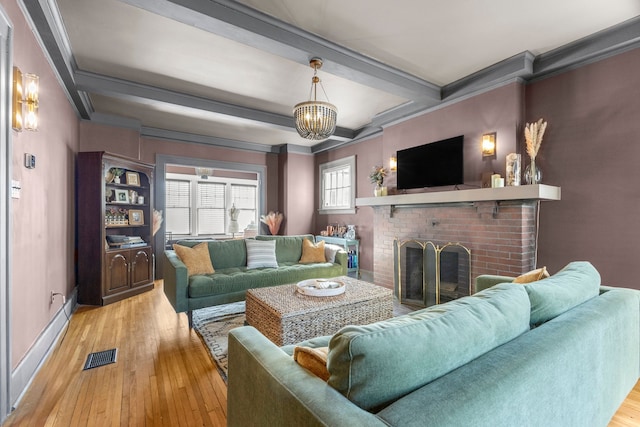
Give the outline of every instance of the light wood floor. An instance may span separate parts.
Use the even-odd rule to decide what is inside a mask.
[[[226,426],[226,386],[219,375],[206,349],[195,332],[189,330],[185,314],[176,315],[162,293],[162,282],[158,281],[153,291],[104,307],[81,307],[74,313],[64,339],[58,342],[55,349],[38,374],[15,411],[11,415],[3,426],[85,426],[89,425],[174,426]],[[609,427],[640,426],[640,382],[638,382],[611,422]],[[117,363],[82,372],[88,353],[118,348]]]

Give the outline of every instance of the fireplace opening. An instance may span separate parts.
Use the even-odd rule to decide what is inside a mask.
[[[412,239],[413,240],[400,241],[396,240],[394,248],[395,256],[394,268],[395,274],[395,293],[401,303],[425,307],[453,300],[470,294],[471,278],[471,257],[468,249],[457,243],[449,243],[441,247],[433,243]]]

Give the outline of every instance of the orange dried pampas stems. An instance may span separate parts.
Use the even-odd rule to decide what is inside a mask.
[[[283,213],[270,211],[267,215],[261,215],[260,221],[267,225],[272,236],[273,235],[277,235],[283,218]]]

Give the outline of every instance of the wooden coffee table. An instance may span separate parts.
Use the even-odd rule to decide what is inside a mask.
[[[346,289],[342,295],[328,297],[314,297],[297,293],[295,284],[248,290],[246,296],[246,320],[249,325],[253,326],[278,346],[297,343],[314,337],[333,334],[346,325],[361,325],[387,319],[393,317],[393,298],[391,290],[370,283],[346,276],[331,279],[344,282]]]

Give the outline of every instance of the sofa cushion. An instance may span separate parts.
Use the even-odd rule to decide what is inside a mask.
[[[514,284],[501,284],[474,295],[391,319],[364,326],[346,326],[334,335],[329,343],[328,368],[330,375],[329,384],[361,408],[368,410],[377,410],[406,394],[443,375],[529,330],[530,301],[523,286]]]
[[[205,274],[213,274],[214,270],[210,258],[209,248],[206,242],[202,242],[192,247],[183,246],[178,244],[174,244],[173,247],[180,260],[185,264],[189,276]]]
[[[281,236],[260,235],[256,236],[256,240],[274,240],[276,243],[276,255],[278,263],[291,262],[297,263],[300,259],[302,254],[302,240],[306,239],[314,242],[314,235],[303,235]]]
[[[326,262],[325,253],[325,241],[320,241],[314,244],[313,242],[307,239],[303,239],[302,244],[302,254],[299,262],[303,264],[314,263],[322,263]]]
[[[601,278],[597,270],[588,262],[571,262],[559,272],[546,279],[529,283],[524,285],[531,302],[531,325],[537,325],[543,323],[588,300],[598,295],[601,282]]]
[[[292,284],[302,280],[323,277],[329,278],[343,275],[343,267],[339,264],[322,263],[312,264],[285,263],[276,268],[265,268],[249,269],[245,266],[223,269],[217,269],[215,274],[209,275],[193,276],[189,278],[188,294],[190,298],[201,298],[227,294],[242,291],[253,288],[272,286],[286,284]]]
[[[252,269],[264,267],[278,268],[278,263],[276,259],[275,246],[275,241],[261,241],[249,239],[245,241],[247,253],[247,268]]]

